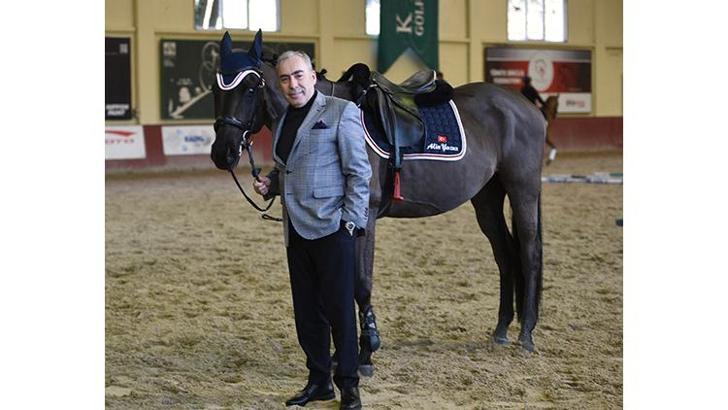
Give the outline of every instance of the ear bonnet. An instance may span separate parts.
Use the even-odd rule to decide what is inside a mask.
[[[220,55],[221,53],[220,71],[222,79],[220,86],[224,89],[234,88],[242,79],[246,75],[248,70],[254,70],[260,67],[262,51],[262,31],[258,29],[253,42],[248,52],[238,51],[233,51],[233,47],[232,40],[227,30],[220,42]]]

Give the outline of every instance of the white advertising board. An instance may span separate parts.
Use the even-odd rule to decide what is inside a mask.
[[[211,146],[215,137],[213,126],[162,126],[163,151],[165,155],[190,155],[209,154],[211,151]]]
[[[143,126],[138,125],[136,126],[111,126],[105,128],[105,158],[108,160],[131,159],[142,159],[146,157]]]
[[[541,93],[541,97],[545,99],[553,95],[557,95],[559,102],[558,111],[564,113],[568,112],[571,113],[588,113],[592,111],[592,107],[591,103],[592,101],[590,93]]]

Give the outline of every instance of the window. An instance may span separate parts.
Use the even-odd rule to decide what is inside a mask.
[[[365,18],[366,22],[366,35],[380,35],[380,0],[366,0],[366,14]]]
[[[264,31],[279,31],[279,0],[194,0],[195,29],[200,30],[245,29],[256,31],[260,28]]]
[[[553,42],[562,42],[566,41],[566,0],[507,0],[508,4],[508,40],[542,40]]]

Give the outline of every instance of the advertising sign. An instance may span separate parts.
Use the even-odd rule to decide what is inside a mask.
[[[105,37],[105,118],[108,120],[127,119],[131,119],[131,75],[130,38],[121,38]]]
[[[522,86],[522,77],[528,74],[532,79],[532,84],[544,99],[552,95],[559,95],[559,113],[588,113],[592,111],[591,62],[591,52],[587,50],[557,50],[496,47],[485,48],[485,77],[487,82],[520,90]]]
[[[214,104],[212,92],[212,88],[219,65],[220,54],[218,41],[161,39],[160,43],[161,63],[161,115],[163,119],[207,119],[212,120],[214,116]],[[274,42],[264,41],[264,56],[280,55],[288,49],[304,51],[314,59],[314,43],[296,43]],[[233,42],[234,49],[248,50],[251,42]]]
[[[120,126],[106,127],[105,132],[105,157],[107,160],[130,159],[142,159],[146,157],[144,135],[143,127],[139,125],[135,126]]]
[[[189,155],[210,154],[213,141],[214,143],[215,134],[213,126],[162,126],[163,151],[165,155]]]

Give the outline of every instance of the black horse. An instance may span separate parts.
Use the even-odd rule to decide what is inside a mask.
[[[485,83],[470,83],[454,89],[452,100],[458,109],[467,140],[467,152],[459,161],[407,160],[401,168],[402,188],[402,201],[391,201],[392,183],[389,161],[380,157],[368,146],[368,153],[373,173],[370,184],[370,216],[412,218],[432,216],[452,210],[469,200],[474,207],[479,227],[489,240],[500,272],[500,304],[497,324],[491,339],[496,344],[508,344],[507,330],[514,317],[514,305],[521,326],[518,340],[524,349],[532,352],[535,348],[532,336],[538,317],[542,284],[541,175],[546,123],[537,108],[521,96],[509,90]],[[248,52],[234,51],[227,32],[221,43],[221,74],[230,79],[237,75],[238,81],[234,87],[215,86],[216,138],[212,148],[211,157],[218,168],[231,171],[237,164],[241,150],[249,141],[249,136],[260,130],[263,124],[273,130],[273,123],[283,114],[287,105],[279,88],[274,63],[261,60],[262,41],[260,30]],[[358,269],[355,296],[359,311],[362,334],[360,341],[360,370],[366,375],[372,372],[371,355],[380,345],[371,303],[376,218],[370,217],[365,236],[357,242]],[[352,100],[356,99],[360,88],[357,80],[345,77],[334,83],[320,76],[316,88],[321,92]],[[506,194],[512,207],[512,230],[508,229],[503,212]],[[252,63],[234,65],[234,61],[247,61]]]

